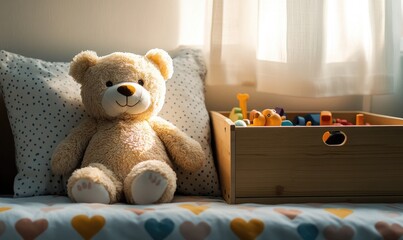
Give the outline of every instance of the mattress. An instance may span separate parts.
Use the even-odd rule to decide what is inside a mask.
[[[221,198],[176,196],[172,203],[154,205],[100,204],[84,204],[72,203],[66,196],[38,196],[25,198],[0,198],[0,239],[156,239],[300,239],[304,240],[323,239],[400,239],[403,234],[403,204],[351,204],[347,203],[329,204],[314,203],[306,204],[286,204],[276,205],[248,204],[228,205]]]

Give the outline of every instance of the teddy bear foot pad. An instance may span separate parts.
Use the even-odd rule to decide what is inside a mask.
[[[109,204],[110,202],[110,198],[108,193],[104,186],[102,184],[96,183],[88,179],[79,179],[74,185],[72,189],[72,195],[76,202],[85,203],[98,203]]]
[[[137,204],[148,204],[157,202],[161,197],[165,191],[167,187],[168,183],[167,179],[160,174],[156,172],[152,171],[145,171],[135,178],[131,186],[131,190],[134,202]]]

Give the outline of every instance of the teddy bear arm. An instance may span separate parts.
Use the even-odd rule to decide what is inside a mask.
[[[72,129],[66,138],[60,142],[53,152],[51,160],[51,168],[53,173],[56,174],[62,175],[70,173],[77,167],[80,162],[82,158],[88,143],[96,131],[96,124],[94,120],[90,119],[86,119],[73,129]]]
[[[200,144],[178,128],[169,122],[159,117],[154,117],[150,122],[152,127],[159,137],[164,144],[167,150],[171,156],[174,163],[184,170],[194,172],[200,169],[204,165],[206,157],[204,152]]]

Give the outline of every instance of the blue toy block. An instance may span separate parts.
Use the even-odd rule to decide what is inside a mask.
[[[294,125],[291,121],[287,120],[283,120],[281,126],[294,126]]]
[[[306,121],[304,117],[300,116],[296,116],[293,120],[293,124],[297,126],[304,126],[306,125]]]
[[[313,114],[308,114],[304,116],[305,120],[305,122],[311,121],[311,124],[314,125],[320,125],[320,115],[319,113],[315,113]]]

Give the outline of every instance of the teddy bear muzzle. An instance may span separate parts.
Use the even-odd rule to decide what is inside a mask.
[[[123,85],[119,87],[118,87],[117,91],[121,94],[127,97],[129,97],[133,95],[136,91],[136,88],[130,85]]]
[[[107,88],[103,95],[102,100],[102,106],[106,114],[111,117],[116,117],[124,113],[131,114],[137,114],[141,113],[145,111],[149,108],[151,101],[150,94],[145,88],[140,85],[136,83],[129,82],[127,83],[121,83]]]

